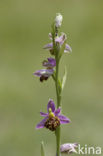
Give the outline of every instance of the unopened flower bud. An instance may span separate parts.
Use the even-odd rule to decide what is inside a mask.
[[[55,25],[57,28],[61,26],[63,18],[63,16],[59,13],[58,13],[55,19]]]

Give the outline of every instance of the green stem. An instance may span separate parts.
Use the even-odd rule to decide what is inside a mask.
[[[57,27],[56,29],[54,25],[53,24],[52,31],[53,43],[53,47],[55,55],[56,63],[56,67],[55,80],[53,76],[53,78],[55,81],[56,92],[57,100],[57,107],[58,109],[61,105],[61,95],[59,81],[59,64],[60,60],[58,54],[59,56],[59,49],[58,49],[56,44],[55,41],[55,34],[56,36],[58,32]],[[60,156],[60,146],[61,134],[61,130],[60,125],[56,130],[55,135],[56,133],[56,147],[57,145],[56,150],[56,156]]]
[[[55,84],[56,82],[55,86],[56,84],[56,89],[57,101],[57,108],[58,108],[60,104],[59,99],[59,95],[58,82],[58,76],[59,70],[58,66],[59,68],[59,63],[57,57],[56,59],[56,80]]]
[[[56,56],[56,79],[55,84],[56,88],[57,102],[57,108],[61,106],[61,102],[60,104],[61,100],[61,97],[59,89],[59,82],[58,84],[59,78],[58,76],[59,72],[59,66],[58,53]],[[55,156],[60,156],[60,146],[61,134],[61,130],[60,126],[59,126],[56,131],[56,139],[57,149],[56,153],[57,155]]]
[[[56,131],[56,145],[57,143],[56,147],[57,145],[56,150],[56,156],[60,156],[60,146],[61,134],[61,128],[59,126]]]

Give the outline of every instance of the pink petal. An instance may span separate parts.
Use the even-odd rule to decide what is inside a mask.
[[[49,49],[50,51],[53,47],[53,43],[49,43],[45,45],[44,48],[45,49]]]
[[[60,123],[63,124],[65,124],[70,123],[70,119],[63,115],[58,115],[59,119],[60,119]]]
[[[57,116],[60,114],[61,110],[61,108],[57,108],[59,109],[56,109],[54,113],[56,117]]]
[[[64,53],[68,53],[72,52],[72,51],[71,47],[67,44],[66,43]]]
[[[44,117],[45,117],[49,114],[48,113],[40,112],[40,115]]]
[[[45,117],[41,122],[37,124],[36,129],[44,128],[44,125],[46,121],[48,118],[49,117]]]
[[[55,105],[52,99],[50,99],[47,106],[47,110],[49,113],[49,109],[50,107],[53,113],[55,110]]]
[[[56,38],[55,41],[61,44],[59,45],[62,45],[67,38],[66,39],[66,34],[62,33],[62,35],[61,36]]]

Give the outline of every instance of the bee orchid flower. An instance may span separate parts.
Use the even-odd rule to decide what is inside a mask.
[[[56,109],[55,106],[54,102],[52,102],[54,101],[50,99],[47,106],[47,113],[40,112],[40,115],[44,117],[45,117],[41,122],[37,124],[36,129],[44,128],[44,127],[52,131],[55,131],[57,127],[61,125],[62,124],[66,124],[70,123],[70,119],[65,116],[61,114],[61,108]]]
[[[57,44],[58,43],[60,47],[60,49],[63,44],[67,39],[65,32],[64,34],[63,32],[61,36],[57,36],[55,39],[55,43]],[[53,53],[54,55],[53,43],[52,42],[47,44],[44,46],[44,49],[46,49],[50,51],[52,55]],[[72,51],[71,47],[67,44],[65,44],[64,54],[65,53],[71,53]],[[49,36],[52,41],[52,34],[49,33]]]
[[[61,145],[60,148],[61,153],[67,153],[68,154],[73,153],[77,153],[76,149],[78,146],[78,144],[76,143],[68,143]]]
[[[43,61],[43,66],[48,68],[46,69],[37,70],[34,74],[35,76],[39,77],[41,82],[43,82],[43,81],[48,79],[49,77],[53,75],[54,71],[54,69],[53,69],[56,65],[56,60],[53,58],[48,58],[48,59]]]

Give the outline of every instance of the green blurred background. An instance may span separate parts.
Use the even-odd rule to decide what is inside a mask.
[[[64,17],[63,24],[61,30],[67,34],[68,38],[68,42],[71,46],[73,51],[72,55],[64,55],[61,62],[61,75],[63,74],[64,66],[67,65],[68,73],[67,82],[62,97],[63,109],[63,113],[71,119],[72,123],[68,125],[63,126],[62,131],[62,143],[69,142],[79,142],[83,147],[86,143],[89,146],[98,146],[103,147],[103,1],[101,0],[52,0],[1,0],[0,3],[0,156],[33,156],[40,155],[40,142],[44,140],[47,156],[55,156],[55,136],[47,130],[35,130],[35,126],[41,119],[39,112],[41,110],[46,111],[46,107],[49,98],[56,100],[54,85],[52,79],[50,79],[45,83],[39,83],[39,80],[31,74],[36,70],[42,68],[41,63],[43,60],[49,56],[49,52],[42,49],[45,44],[49,42],[48,35],[50,31],[50,27],[57,12],[61,12]]]

